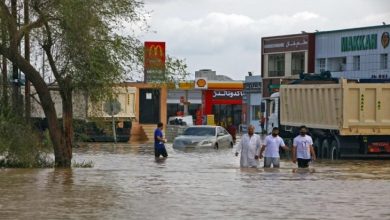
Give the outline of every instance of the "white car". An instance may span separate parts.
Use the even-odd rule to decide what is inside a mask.
[[[189,148],[206,147],[215,148],[217,149],[223,147],[233,147],[233,139],[231,135],[224,128],[220,126],[192,126],[184,130],[183,134],[175,138],[173,142],[173,148],[186,148],[191,147]]]

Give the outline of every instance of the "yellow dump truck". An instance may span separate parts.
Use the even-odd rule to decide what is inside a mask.
[[[313,140],[316,153],[319,158],[327,158],[332,159],[353,157],[356,158],[368,157],[373,158],[390,158],[390,83],[362,83],[340,79],[338,83],[331,82],[318,84],[293,84],[281,85],[279,92],[272,94],[270,101],[270,111],[268,123],[268,128],[279,127],[282,135],[288,143],[292,143],[292,138],[297,134],[299,126],[304,125],[308,127]]]

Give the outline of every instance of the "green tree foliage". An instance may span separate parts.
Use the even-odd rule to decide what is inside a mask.
[[[126,25],[134,25],[147,28],[143,3],[136,0],[4,0],[0,2],[0,13],[1,23],[5,24],[7,37],[0,43],[0,54],[4,56],[21,70],[32,83],[36,90],[39,97],[49,125],[50,137],[53,144],[56,166],[71,167],[73,130],[72,120],[73,116],[72,107],[72,92],[76,90],[82,90],[88,94],[93,101],[99,101],[112,97],[113,85],[122,81],[130,76],[139,72],[142,65],[143,53],[142,43],[133,35],[123,34]],[[37,68],[28,60],[24,58],[18,47],[26,33],[30,33],[31,43],[36,50],[44,50],[50,67],[50,71],[53,75],[61,96],[63,108],[63,123],[59,124],[48,85],[44,81]],[[167,73],[173,77],[167,79],[176,79],[180,76],[186,76],[184,60],[169,58],[167,64]],[[16,2],[19,8],[23,8],[23,4],[29,4],[30,23],[20,23],[18,18],[11,9],[12,2]]]

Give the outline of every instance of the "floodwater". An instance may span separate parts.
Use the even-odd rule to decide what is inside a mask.
[[[293,173],[294,164],[288,161],[282,161],[280,169],[239,169],[239,157],[234,157],[232,149],[181,151],[174,150],[168,145],[169,159],[155,162],[152,145],[92,144],[86,147],[74,149],[74,159],[79,162],[93,160],[94,168],[54,169],[0,169],[0,219],[322,219],[390,219],[390,161],[316,161],[312,166],[316,173]]]

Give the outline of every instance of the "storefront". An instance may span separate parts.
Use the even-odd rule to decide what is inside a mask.
[[[212,115],[214,119],[214,123],[207,122],[209,124],[213,124],[222,126],[226,127],[231,124],[237,128],[241,125],[242,121],[242,106],[243,86],[243,82],[231,81],[225,82],[207,82],[207,89],[203,90],[203,116]]]
[[[306,34],[289,35],[266,37],[262,38],[262,45],[261,58],[262,74],[263,78],[262,82],[263,86],[263,97],[269,97],[273,92],[277,92],[282,81],[286,79],[294,79],[298,78],[300,73],[310,73],[314,72],[314,62],[315,36],[311,33]]]
[[[381,26],[376,26],[357,28],[329,31],[315,33],[316,46],[315,51],[315,71],[318,73],[325,71],[330,71],[333,77],[339,78],[342,77],[350,79],[390,79],[389,58],[390,49],[389,42],[390,25],[379,25]]]
[[[255,128],[255,133],[261,133],[262,131],[261,124],[261,120],[264,116],[264,111],[265,109],[261,107],[262,99],[262,88],[261,76],[246,76],[244,85],[242,104],[242,129],[245,131],[248,125],[252,124]]]
[[[187,104],[188,108],[188,115],[192,116],[195,121],[196,113],[201,110],[202,100],[202,92],[199,90],[194,90],[193,88],[190,90],[186,90],[178,88],[173,90],[168,90],[167,109],[167,117],[184,115],[186,110],[185,108]]]

